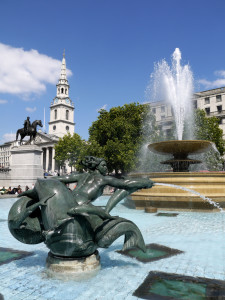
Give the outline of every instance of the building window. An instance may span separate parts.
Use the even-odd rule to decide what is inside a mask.
[[[166,136],[169,137],[170,137],[171,133],[172,135],[172,130],[170,129],[166,129]]]
[[[66,131],[69,131],[69,126],[66,126]]]
[[[57,110],[54,110],[55,119],[57,119]]]
[[[216,95],[216,102],[221,102],[222,100],[221,95]]]
[[[217,107],[218,114],[219,113],[223,112],[222,111],[222,105],[218,106]]]
[[[207,97],[205,99],[205,104],[210,104],[210,99],[211,98]]]
[[[54,132],[56,129],[56,125],[54,125],[53,128]]]
[[[61,89],[61,93],[63,94],[64,93],[64,89],[62,87]]]
[[[205,108],[205,111],[208,116],[210,113],[210,107],[206,107],[208,108]]]
[[[67,94],[67,89],[65,89],[65,94]]]
[[[161,112],[164,113],[165,111],[165,106],[162,106],[161,108]]]
[[[69,120],[69,110],[66,110],[66,120]]]
[[[194,109],[197,109],[197,100],[195,100],[194,99],[193,104]]]

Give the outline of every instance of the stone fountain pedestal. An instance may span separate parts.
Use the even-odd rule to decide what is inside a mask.
[[[46,268],[47,266],[46,272],[49,277],[66,280],[78,280],[91,278],[97,274],[101,267],[100,262],[100,256],[97,250],[95,253],[89,256],[80,258],[66,257],[62,257],[56,256],[49,252],[46,262]]]

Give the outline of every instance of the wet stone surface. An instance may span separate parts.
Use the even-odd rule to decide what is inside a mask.
[[[182,251],[175,249],[174,249],[157,244],[148,244],[147,246],[146,244],[147,251],[145,252],[139,249],[131,249],[124,251],[116,251],[119,253],[127,256],[132,257],[144,263],[145,263],[158,260],[167,258],[171,256],[183,253]]]
[[[179,275],[160,272],[150,272],[144,281],[138,288],[133,295],[143,299],[166,300],[166,299],[175,300],[179,299],[181,300],[194,299],[198,300],[211,299],[225,299],[225,281],[215,280],[204,278],[196,278],[189,276],[185,276]]]

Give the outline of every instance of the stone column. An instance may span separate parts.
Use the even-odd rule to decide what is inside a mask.
[[[52,170],[54,173],[55,169],[55,160],[54,158],[55,154],[55,150],[53,146],[52,151]]]
[[[44,147],[42,148],[43,152],[43,170],[46,170],[46,148]]]
[[[46,170],[48,173],[49,163],[49,149],[47,146],[46,151]]]
[[[44,170],[44,150],[42,147],[41,157],[41,161],[43,170]]]

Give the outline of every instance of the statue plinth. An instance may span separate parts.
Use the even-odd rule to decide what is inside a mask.
[[[49,252],[46,262],[46,268],[47,266],[46,272],[49,277],[58,278],[56,279],[72,280],[70,279],[76,280],[87,279],[95,276],[100,269],[101,265],[100,264],[100,256],[97,250],[95,253],[89,256],[80,258],[64,257],[56,256]]]
[[[12,156],[11,173],[11,181],[10,185],[15,186],[19,184],[24,188],[27,184],[30,188],[36,182],[37,178],[43,178],[42,155],[42,150],[39,146],[35,145],[22,145],[19,147],[12,148],[11,152]]]

